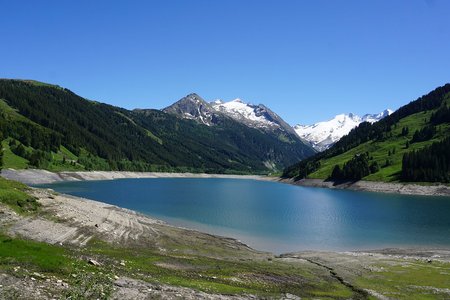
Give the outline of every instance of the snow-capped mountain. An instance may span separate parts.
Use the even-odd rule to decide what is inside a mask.
[[[217,100],[210,103],[215,110],[224,114],[250,127],[266,130],[282,130],[294,135],[295,133],[290,125],[286,123],[283,119],[274,112],[262,104],[255,105],[244,102],[238,98],[231,101],[225,102],[221,100]]]
[[[212,107],[217,111],[219,111],[239,121],[244,122],[251,124],[256,127],[279,126],[270,120],[270,116],[265,116],[266,113],[263,106],[255,106],[250,104],[244,103],[241,99],[237,98],[237,99],[227,102],[223,102],[222,100],[218,100],[211,102]]]
[[[374,123],[389,115],[393,113],[394,112],[390,109],[387,109],[377,114],[366,114],[361,118],[362,122],[365,122]]]
[[[277,136],[280,140],[288,142],[300,139],[311,146],[318,151],[326,150],[343,136],[347,134],[355,127],[364,122],[368,122],[373,123],[391,114],[391,110],[387,109],[378,114],[366,114],[361,117],[352,113],[336,115],[333,119],[311,125],[297,125],[292,127],[273,111],[261,104],[256,105],[244,102],[239,98],[226,102],[219,99],[211,102],[207,102],[198,95],[194,93],[186,96],[168,107],[163,109],[164,112],[176,115],[182,118],[191,119],[208,126],[218,125],[225,118],[230,118],[249,127]]]
[[[261,161],[268,169],[276,170],[280,170],[280,166],[285,167],[296,161],[303,159],[314,154],[315,150],[306,142],[301,139],[296,133],[293,128],[282,119],[278,115],[262,104],[256,105],[244,103],[242,100],[238,99],[226,102],[218,100],[209,103],[196,94],[190,94],[162,110],[163,112],[174,115],[179,118],[189,119],[208,126],[213,135],[219,134],[225,134],[224,139],[229,138],[236,140],[236,145],[243,148],[236,149],[242,152],[244,156],[247,151],[260,151],[261,155],[256,159]],[[287,161],[282,154],[288,151],[292,151],[297,159]],[[228,143],[229,147],[233,148],[234,146]],[[208,131],[202,128],[203,132]]]
[[[221,100],[216,100],[209,103],[196,94],[190,94],[168,107],[163,109],[164,112],[170,113],[186,119],[192,119],[209,126],[217,124],[224,116],[232,119],[249,127],[268,132],[277,132],[284,135],[285,137],[290,136],[297,138],[297,135],[291,126],[275,113],[271,110],[262,104],[256,105],[243,102],[240,98],[225,102]]]
[[[164,112],[176,115],[183,118],[195,120],[200,123],[210,126],[215,124],[216,110],[207,102],[198,95],[194,93],[192,93],[181,99],[170,106],[163,109]]]
[[[366,114],[361,117],[352,113],[346,114],[340,114],[327,121],[320,122],[310,125],[298,125],[294,126],[295,132],[304,140],[310,143],[311,146],[318,151],[324,151],[330,147],[342,137],[347,134],[361,123],[366,122],[374,123],[391,114],[394,111],[387,109],[378,114]]]

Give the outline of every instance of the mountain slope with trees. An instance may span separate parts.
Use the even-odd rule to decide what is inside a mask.
[[[51,170],[121,170],[144,171],[178,171],[231,173],[267,173],[284,167],[313,154],[313,150],[302,144],[284,143],[261,132],[238,123],[232,120],[223,120],[223,126],[210,127],[198,124],[191,120],[184,120],[158,110],[138,110],[132,111],[102,103],[85,99],[64,88],[34,81],[14,80],[2,79],[0,83],[0,136],[2,144],[4,167],[22,168],[27,167],[45,168]]]
[[[450,119],[449,115],[450,97],[450,84],[446,84],[400,108],[389,116],[373,124],[363,123],[349,133],[328,150],[313,156],[285,169],[282,177],[299,179],[306,178],[312,178],[336,180],[357,180],[361,179],[379,181],[410,181],[449,182],[450,178],[449,170],[450,152],[445,150],[450,134]]]

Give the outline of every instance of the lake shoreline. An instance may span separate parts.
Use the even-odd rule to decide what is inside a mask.
[[[384,206],[376,215],[388,222],[395,222],[396,216],[405,216],[416,211],[421,211],[439,199],[434,198],[387,195],[378,193],[348,192],[297,187],[270,181],[198,178],[194,179],[172,178],[148,178],[140,179],[89,181],[75,181],[33,186],[37,188],[49,188],[61,193],[102,202],[137,211],[175,226],[221,236],[228,236],[243,241],[254,249],[271,252],[277,255],[293,251],[364,251],[389,247],[412,248],[419,246],[438,246],[450,249],[450,240],[446,243],[438,243],[438,239],[424,236],[418,244],[411,237],[399,242],[403,235],[393,234],[398,237],[381,240],[375,236],[370,238],[354,229],[349,230],[338,239],[328,233],[333,231],[333,227],[339,227],[340,222],[320,223],[325,230],[318,232],[315,225],[300,220],[321,220],[322,215],[315,213],[326,207],[331,208],[325,210],[329,216],[337,216],[344,211],[347,220],[353,224],[353,228],[371,226],[378,223],[376,219],[358,217],[373,209],[373,203]],[[413,220],[442,223],[448,218],[440,213],[450,209],[450,202],[444,200],[444,205],[438,205],[439,209],[431,209],[429,214],[423,214]],[[396,209],[391,206],[392,202],[416,207],[416,209]],[[406,236],[415,230],[403,230]],[[242,216],[241,220],[230,216]],[[283,199],[279,203],[273,199]],[[432,237],[439,233],[433,231]],[[415,221],[408,222],[415,226]],[[297,221],[291,220],[294,215]],[[392,211],[387,214],[382,211]]]
[[[348,293],[350,298],[367,299],[369,295],[379,299],[388,299],[383,295],[390,295],[390,276],[402,276],[404,270],[419,269],[417,282],[432,276],[439,283],[447,279],[441,270],[450,264],[450,248],[429,246],[384,248],[369,250],[336,251],[304,250],[276,255],[270,252],[257,251],[239,240],[172,225],[136,211],[98,201],[57,193],[50,189],[30,188],[27,192],[41,204],[40,213],[33,216],[19,215],[6,206],[0,204],[0,225],[9,224],[5,228],[7,236],[42,242],[69,250],[75,258],[91,263],[101,273],[108,274],[113,291],[111,299],[177,298],[219,300],[257,299],[266,295],[257,290],[245,293],[229,292],[228,286],[247,284],[257,279],[266,284],[284,287],[287,282],[301,288],[299,296],[317,296],[316,291],[333,293],[337,290]],[[59,274],[50,281],[44,280],[41,274],[28,270],[25,264],[20,270],[25,276],[17,276],[15,272],[5,273],[0,272],[0,282],[3,286],[14,284],[19,292],[31,298],[38,292],[45,295],[45,291],[55,291],[55,284],[62,288],[49,298],[58,298],[68,290],[77,288],[77,279]],[[225,284],[226,289],[199,291],[197,287],[187,288],[176,282],[155,282],[142,280],[143,276],[150,278],[157,275],[137,269],[136,262],[141,262],[142,252],[157,257],[164,257],[164,261],[150,263],[159,272],[171,272],[175,278],[185,279],[180,274],[188,273],[195,281],[203,278],[200,270],[204,268],[210,272],[204,284]],[[404,298],[414,293],[440,295],[444,298],[450,294],[449,290],[436,283],[428,283],[425,290],[420,286],[410,292],[409,288],[417,281],[400,278],[396,281],[400,291],[407,290]],[[130,256],[119,257],[109,256],[108,252],[119,248],[136,250],[136,261]],[[301,299],[295,291],[290,293],[281,293],[274,297],[282,299]],[[228,277],[228,269],[210,268],[217,265],[226,267],[232,263],[234,276]],[[101,254],[96,250],[95,245],[102,245],[107,251]],[[308,274],[307,280],[297,274],[299,270]],[[368,279],[368,283],[360,284],[360,278]],[[192,268],[189,261],[200,261]],[[376,275],[376,286],[369,283]],[[323,281],[328,283],[329,288],[324,288]],[[97,239],[106,244],[96,244]],[[112,271],[106,267],[112,265]],[[316,289],[310,292],[311,286]]]
[[[172,230],[178,231],[175,236],[189,236],[205,238],[212,242],[224,245],[242,251],[260,255],[264,257],[293,257],[304,254],[326,255],[347,254],[362,256],[375,254],[400,258],[411,258],[423,260],[432,259],[437,261],[450,262],[450,248],[443,246],[432,246],[428,247],[423,245],[402,247],[378,247],[365,249],[335,250],[326,249],[318,250],[303,250],[284,252],[279,254],[269,251],[254,248],[239,239],[223,235],[210,233],[195,229],[171,224],[167,222],[138,211],[95,200],[56,192],[52,189],[36,188],[31,188],[29,194],[36,198],[46,211],[51,211],[60,221],[56,223],[52,220],[41,219],[38,223],[36,218],[27,218],[18,226],[10,226],[7,232],[14,236],[18,235],[32,239],[53,244],[61,243],[81,247],[85,246],[92,237],[96,236],[110,243],[119,242],[129,243],[136,246],[143,246],[140,241],[145,237],[145,229],[141,225],[149,226],[147,230],[154,231],[157,227],[159,231]],[[111,224],[120,224],[111,231]],[[81,233],[84,239],[79,238],[77,231]],[[133,237],[133,231],[140,231]],[[68,224],[60,228],[59,224]],[[66,234],[71,231],[76,233]],[[13,213],[14,217],[19,215]]]
[[[267,181],[278,181],[278,177],[271,177],[260,175],[244,175],[222,174],[192,173],[180,173],[158,172],[143,172],[121,171],[72,171],[52,172],[40,169],[27,169],[21,170],[5,169],[1,171],[1,176],[7,179],[18,181],[28,185],[50,184],[58,182],[81,181],[94,181],[105,180],[128,179],[153,178],[215,178],[238,179],[258,180]]]
[[[426,196],[441,196],[450,197],[450,186],[441,184],[435,185],[423,185],[412,183],[398,183],[367,181],[362,181],[337,183],[320,179],[303,179],[296,181],[290,179],[286,179],[261,175],[244,175],[222,174],[189,173],[149,172],[113,171],[73,171],[51,172],[46,170],[36,169],[25,169],[23,170],[3,169],[0,175],[4,178],[21,182],[28,185],[50,184],[55,182],[108,180],[125,179],[156,178],[216,178],[239,179],[270,181],[290,184],[298,186],[322,188],[351,190],[383,193]]]
[[[348,182],[336,183],[332,181],[327,181],[320,179],[303,179],[296,181],[289,179],[280,179],[279,182],[281,182],[298,186],[334,189],[340,189],[358,191],[373,192],[393,194],[428,196],[439,196],[450,197],[450,186],[440,184],[438,185],[422,185],[411,183],[392,183],[386,182],[364,181]]]

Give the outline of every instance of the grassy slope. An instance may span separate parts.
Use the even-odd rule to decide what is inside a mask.
[[[62,145],[60,149],[57,153],[51,151],[52,160],[46,169],[50,171],[80,171],[85,170],[84,165],[77,163],[78,157],[72,153]],[[31,167],[28,160],[13,153],[10,148],[9,144],[10,138],[1,141],[4,153],[3,158],[3,168],[7,169],[9,168],[16,169],[25,169]],[[34,149],[30,147],[25,147],[28,151],[32,151]],[[64,162],[64,156],[66,160]]]
[[[24,169],[28,167],[28,160],[19,156],[18,156],[11,151],[9,145],[9,140],[5,140],[1,142],[1,144],[4,152],[3,155],[3,168],[8,169],[6,168],[19,169]]]
[[[352,291],[336,282],[330,281],[321,270],[312,266],[306,267],[289,263],[257,260],[233,261],[200,257],[194,255],[188,256],[163,255],[152,250],[115,247],[99,241],[92,242],[84,249],[72,249],[64,247],[10,237],[0,233],[0,272],[10,273],[19,276],[29,276],[36,272],[42,275],[42,280],[54,276],[69,283],[70,287],[64,296],[77,296],[81,299],[89,295],[89,299],[107,299],[111,290],[114,276],[125,276],[153,283],[158,283],[191,288],[210,293],[235,294],[253,294],[272,297],[287,292],[308,297],[327,297],[327,299],[345,299],[351,297]],[[102,262],[102,266],[95,267],[88,264],[85,257],[94,257],[97,261]],[[13,271],[16,267],[20,267],[19,271]],[[246,280],[235,280],[238,278],[246,278]],[[106,292],[103,296],[100,291]]]
[[[365,288],[377,291],[383,290],[383,295],[392,299],[402,299],[406,300],[415,299],[448,299],[448,295],[444,292],[450,285],[450,276],[447,275],[450,270],[450,263],[433,262],[433,264],[421,261],[415,261],[399,264],[383,263],[376,266],[380,271],[369,274],[356,279],[356,284]]]
[[[398,181],[397,174],[401,171],[403,154],[410,151],[422,148],[449,135],[450,131],[450,124],[443,124],[437,127],[437,133],[432,140],[411,144],[407,150],[405,146],[406,141],[411,139],[415,131],[425,126],[434,110],[414,114],[400,120],[396,127],[392,129],[392,136],[386,140],[381,142],[370,141],[360,145],[342,154],[329,158],[321,160],[321,167],[315,172],[310,174],[307,178],[312,178],[325,179],[329,177],[335,165],[339,164],[341,167],[356,154],[368,151],[373,160],[377,162],[381,168],[378,172],[365,177],[364,180],[381,181]],[[409,134],[406,136],[401,136],[402,127],[409,127]],[[384,167],[387,158],[391,161],[391,165]],[[448,96],[446,102],[450,104],[450,99]],[[395,148],[395,154],[392,153]],[[388,155],[390,150],[391,155]]]
[[[59,152],[51,152],[52,160],[46,168],[50,171],[75,171],[86,170],[85,166],[77,162],[80,157],[84,158],[86,161],[99,162],[95,165],[107,164],[105,160],[89,154],[87,151],[83,150],[79,157],[72,153],[68,149],[61,145]],[[3,162],[3,168],[22,169],[30,167],[28,160],[13,153],[10,148],[9,143],[12,138],[8,138],[0,142],[4,151]],[[9,106],[4,100],[0,99],[0,111],[3,118],[10,122],[24,122],[41,129],[46,130],[40,125],[31,121],[20,114],[14,109]],[[32,147],[26,147],[25,145],[26,150],[30,152],[34,150]],[[40,83],[36,82],[35,84],[39,85]],[[66,159],[64,162],[64,156]]]
[[[18,182],[8,180],[0,177],[0,203],[8,206],[18,213],[33,213],[39,211],[39,203],[32,197],[27,194],[28,187],[25,185]]]
[[[0,142],[4,151],[3,162],[3,168],[24,169],[29,167],[29,161],[25,158],[19,156],[13,153],[10,148],[9,143],[12,138],[8,138]],[[9,122],[21,122],[28,123],[37,128],[44,128],[38,124],[31,121],[20,114],[14,109],[9,106],[4,100],[0,99],[0,111],[3,117]],[[53,163],[50,163],[49,170],[57,171],[61,169],[67,170],[80,169],[85,169],[83,168],[75,168],[69,163],[62,165],[63,155],[70,159],[75,160],[78,158],[73,154],[69,152],[66,148],[62,146],[60,152],[56,153],[52,153],[53,159]],[[25,147],[27,151],[31,151],[34,149],[30,147]],[[39,84],[38,82],[35,84]]]
[[[61,145],[60,150],[56,153],[51,151],[52,160],[46,169],[50,171],[73,171],[86,170],[85,166],[77,162],[79,157],[72,153],[68,149]],[[4,152],[3,161],[3,168],[24,169],[30,167],[28,160],[13,153],[10,148],[9,143],[12,138],[7,138],[0,142]],[[9,122],[21,122],[30,124],[35,127],[46,131],[47,129],[23,116],[7,104],[4,100],[0,99],[0,112],[3,118]],[[105,160],[89,154],[87,151],[83,150],[79,156],[91,161],[99,161],[103,164],[106,164]],[[35,85],[54,86],[41,83],[32,81]],[[33,148],[24,146],[26,150],[30,152],[34,150]],[[64,163],[64,156],[66,160]],[[90,159],[87,159],[88,155]]]

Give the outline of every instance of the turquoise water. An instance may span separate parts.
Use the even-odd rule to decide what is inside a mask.
[[[158,179],[125,179],[109,181],[87,181],[58,183],[45,186],[59,192],[92,199],[135,210],[166,221],[171,224],[236,238],[258,250],[265,250],[279,253],[302,250],[346,250],[371,249],[389,247],[431,247],[450,248],[450,197],[411,196],[302,187],[272,182],[235,179],[224,179],[160,178]]]

